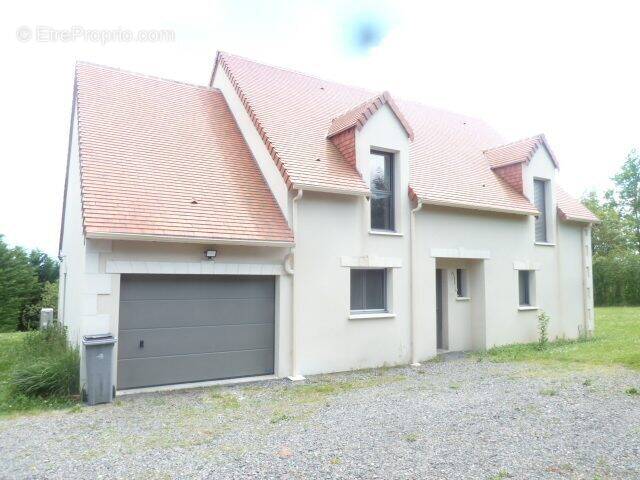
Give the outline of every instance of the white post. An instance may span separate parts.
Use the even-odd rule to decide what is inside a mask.
[[[53,324],[53,308],[42,308],[40,314],[40,318],[39,329],[43,329]]]

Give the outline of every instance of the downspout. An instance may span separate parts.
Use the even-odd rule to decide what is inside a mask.
[[[583,326],[581,335],[587,338],[593,336],[594,326],[593,290],[592,263],[591,236],[591,223],[582,228],[582,242],[583,288],[584,310]]]
[[[297,310],[296,291],[295,258],[295,244],[291,248],[289,253],[285,259],[285,271],[292,277],[291,290],[291,375],[287,378],[292,381],[300,381],[306,379],[299,372],[298,352],[297,323],[296,314]],[[298,201],[303,197],[303,190],[299,189],[292,201],[292,228],[294,236],[294,241],[297,242],[297,227]]]
[[[417,308],[416,304],[418,295],[417,290],[416,269],[414,265],[414,261],[416,256],[415,249],[416,251],[415,242],[416,232],[415,217],[416,213],[421,209],[423,205],[422,201],[418,200],[417,207],[411,210],[410,223],[410,269],[411,291],[410,314],[410,326],[411,362],[411,366],[419,366],[417,350],[417,316],[416,314]]]

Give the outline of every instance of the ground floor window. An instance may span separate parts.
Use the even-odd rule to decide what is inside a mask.
[[[467,273],[466,269],[458,268],[456,271],[455,280],[456,278],[456,294],[458,298],[465,298],[469,297],[468,290]]]
[[[533,291],[532,284],[533,280],[534,272],[529,270],[518,270],[519,292],[519,306],[533,306]]]
[[[387,312],[387,269],[351,269],[350,288],[350,306],[351,312]]]

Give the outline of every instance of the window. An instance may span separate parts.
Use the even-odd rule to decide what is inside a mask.
[[[351,312],[363,311],[372,312],[387,312],[387,273],[386,269],[351,269]]]
[[[548,242],[547,227],[546,187],[547,186],[547,182],[543,180],[534,179],[534,204],[540,213],[535,220],[535,240],[538,242]]]
[[[519,306],[532,306],[531,284],[532,272],[528,270],[518,270],[519,290]]]
[[[393,154],[384,152],[371,151],[370,160],[370,178],[371,200],[371,229],[391,231],[395,230],[394,213],[394,180],[393,176],[394,162]]]
[[[468,297],[467,288],[466,273],[466,269],[457,268],[455,277],[456,281],[456,293],[458,298],[464,298]]]

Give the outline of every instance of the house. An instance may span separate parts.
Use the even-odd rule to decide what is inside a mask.
[[[60,243],[61,269],[60,317],[76,343],[85,335],[111,332],[118,338],[112,378],[119,390],[262,375],[300,379],[305,375],[425,361],[441,351],[464,351],[537,340],[537,315],[543,310],[551,316],[550,337],[576,338],[593,330],[590,227],[598,219],[557,184],[558,161],[543,134],[509,143],[483,122],[377,92],[346,86],[219,52],[209,86],[196,86],[85,63],[77,64]]]

